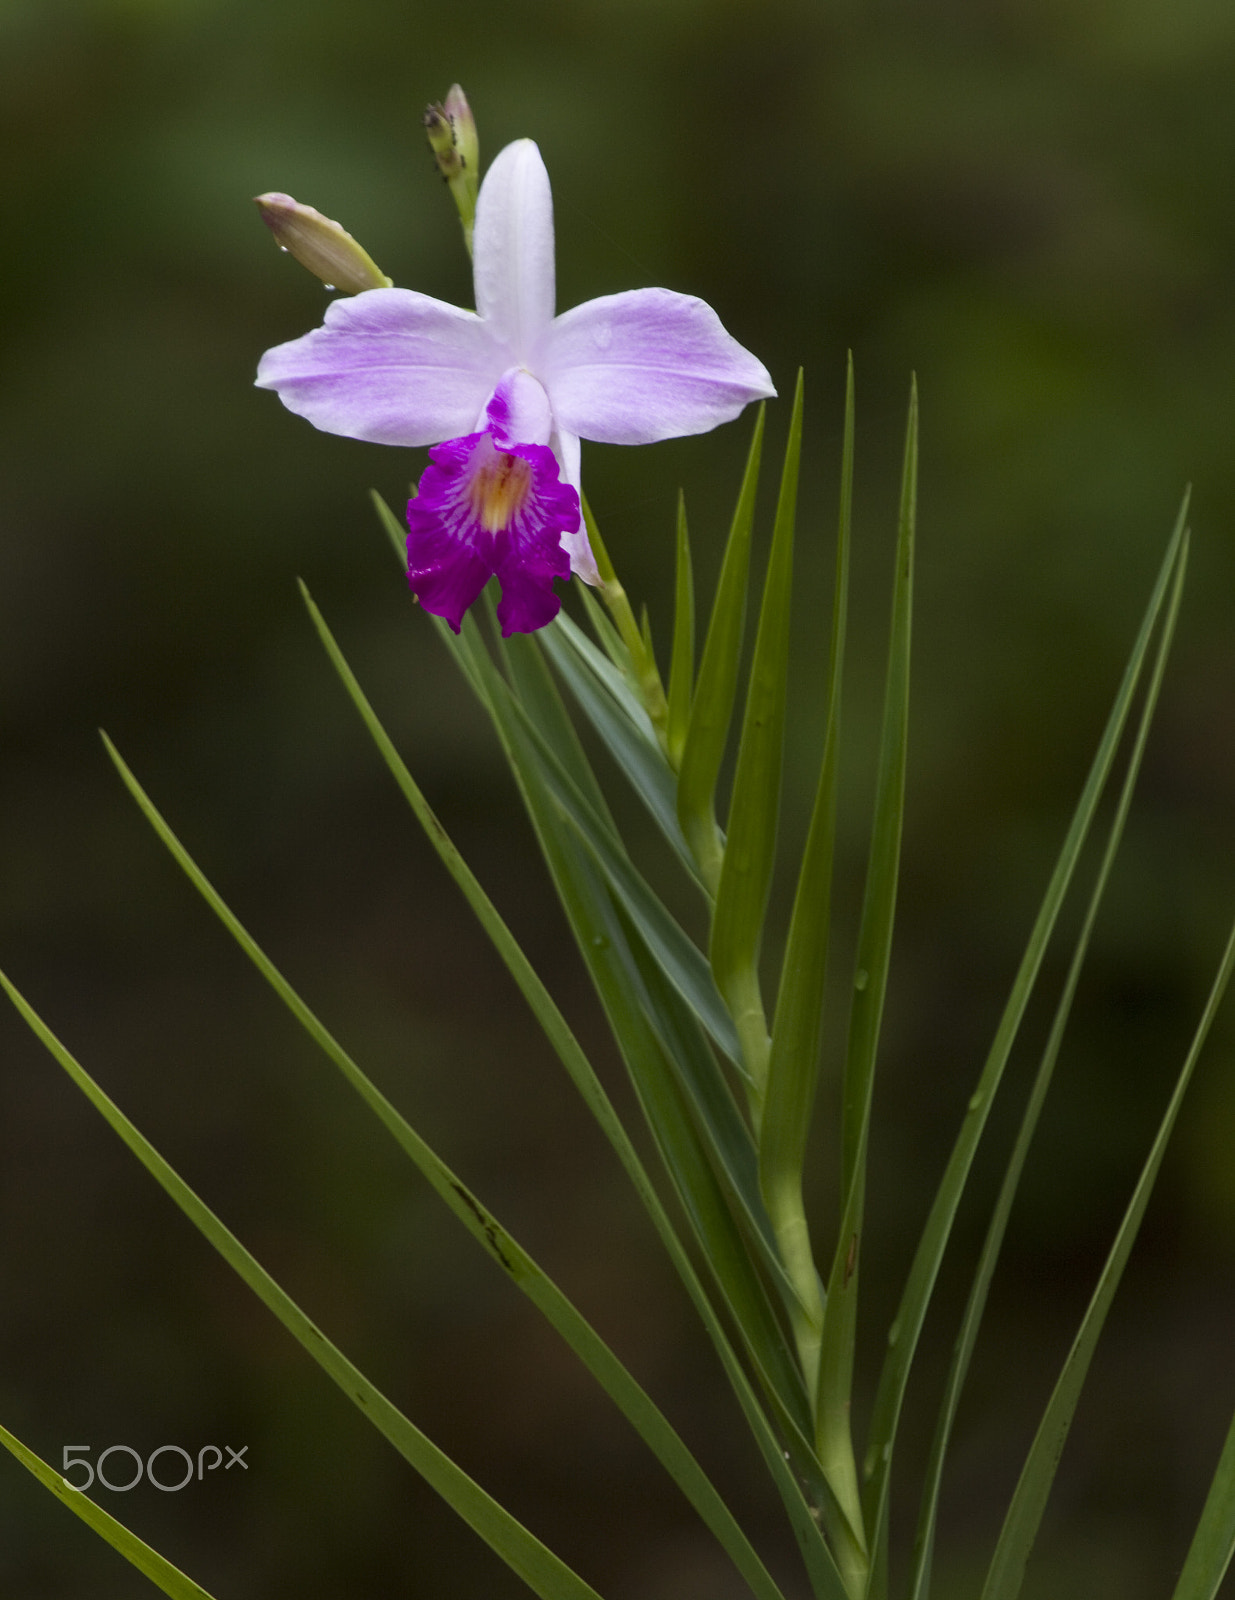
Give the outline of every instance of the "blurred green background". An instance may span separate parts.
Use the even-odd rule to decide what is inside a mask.
[[[320,321],[325,291],[269,243],[249,196],[282,188],[344,222],[396,281],[465,304],[471,288],[454,215],[421,142],[419,112],[461,79],[489,156],[513,136],[538,139],[555,183],[560,305],[648,283],[702,294],[787,391],[806,365],[809,433],[786,840],[800,840],[817,750],[844,356],[857,358],[859,500],[841,903],[857,905],[906,388],[916,368],[924,410],[915,707],[901,919],[887,1022],[866,1264],[864,1394],[919,1223],[987,1044],[1187,481],[1197,542],[1180,637],[1127,846],[995,1289],[948,1477],[939,1595],[968,1597],[1148,1142],[1235,909],[1230,820],[1235,799],[1235,207],[1235,11],[1226,0],[814,0],[472,0],[0,0],[0,962],[125,1108],[350,1354],[427,1430],[612,1600],[724,1600],[741,1586],[633,1437],[332,1078],[179,878],[113,777],[93,730],[103,724],[238,911],[390,1095],[575,1296],[680,1425],[797,1599],[795,1553],[720,1374],[612,1161],[351,716],[303,616],[293,579],[306,578],[440,813],[522,938],[624,1104],[618,1070],[488,732],[408,596],[366,504],[371,484],[396,503],[423,458],[317,434],[250,384],[261,350]],[[224,1600],[279,1596],[514,1596],[523,1592],[237,1286],[6,1009],[0,1017],[0,1418],[54,1462],[66,1443],[248,1447],[248,1467],[167,1496],[147,1488],[102,1499]],[[1169,1594],[1235,1399],[1235,1092],[1228,1021],[1200,1073],[1092,1377],[1025,1592],[1041,1599]],[[627,586],[665,626],[675,491],[686,487],[704,592],[711,592],[747,422],[635,453],[585,446],[586,485]],[[20,1470],[0,1461],[0,1592],[27,1600],[112,1599],[147,1590]],[[902,1488],[912,1480],[1006,1136],[1046,1023],[1034,1012],[961,1218],[907,1415]],[[834,1029],[823,1086],[816,1186],[822,1227],[831,1216]]]

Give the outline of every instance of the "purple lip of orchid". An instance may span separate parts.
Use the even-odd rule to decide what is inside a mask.
[[[496,419],[504,411],[496,395],[488,410],[490,422],[483,431],[434,445],[416,497],[408,502],[408,581],[425,609],[444,618],[458,634],[464,613],[480,594],[490,576],[497,576],[503,593],[496,613],[503,635],[534,631],[552,620],[561,606],[551,582],[570,576],[570,560],[563,538],[578,532],[581,519],[578,491],[560,481],[557,461],[548,446],[512,442]]]
[[[578,510],[580,439],[634,445],[707,431],[736,417],[748,402],[776,394],[765,367],[726,332],[712,308],[697,298],[656,287],[599,297],[555,317],[554,236],[549,178],[535,143],[520,139],[499,152],[480,187],[474,232],[475,313],[403,288],[377,288],[331,303],[321,328],[265,352],[256,384],[276,391],[286,406],[322,430],[368,441],[407,447],[436,446],[409,519],[409,578],[423,605],[455,626],[490,574],[503,580],[503,631],[530,631],[549,621],[559,608],[551,578],[572,572],[591,584],[600,581]]]

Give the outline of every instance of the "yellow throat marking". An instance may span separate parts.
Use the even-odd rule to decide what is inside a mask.
[[[471,507],[484,532],[492,533],[506,529],[522,507],[532,487],[532,465],[521,457],[499,450],[475,472],[469,487]]]

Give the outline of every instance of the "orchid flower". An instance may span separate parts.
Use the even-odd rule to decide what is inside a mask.
[[[601,581],[579,512],[580,439],[637,445],[707,431],[737,416],[748,402],[775,394],[766,367],[727,333],[712,308],[696,298],[657,287],[598,297],[555,317],[554,235],[549,177],[534,141],[520,139],[499,152],[483,181],[476,208],[474,240],[475,313],[407,289],[380,286],[332,303],[320,328],[266,352],[258,369],[257,386],[274,389],[287,407],[324,431],[404,447],[435,446],[408,515],[409,582],[423,606],[459,630],[463,614],[494,574],[503,585],[498,614],[504,633],[533,631],[553,618],[560,606],[552,580],[573,573],[590,584]]]

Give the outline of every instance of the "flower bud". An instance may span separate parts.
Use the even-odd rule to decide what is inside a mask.
[[[474,188],[479,186],[479,153],[478,136],[475,121],[465,94],[459,84],[454,84],[448,92],[443,107],[450,121],[459,158],[470,177],[470,181]]]
[[[430,105],[423,116],[426,135],[436,163],[450,189],[460,216],[467,245],[470,253],[479,182],[479,151],[477,130],[468,102],[460,85],[452,86],[443,102]]]
[[[336,222],[329,219],[311,207],[298,203],[289,195],[272,192],[255,198],[262,219],[270,229],[280,247],[292,255],[330,289],[338,289],[351,294],[374,288],[392,286],[392,280],[382,273],[362,247]]]

